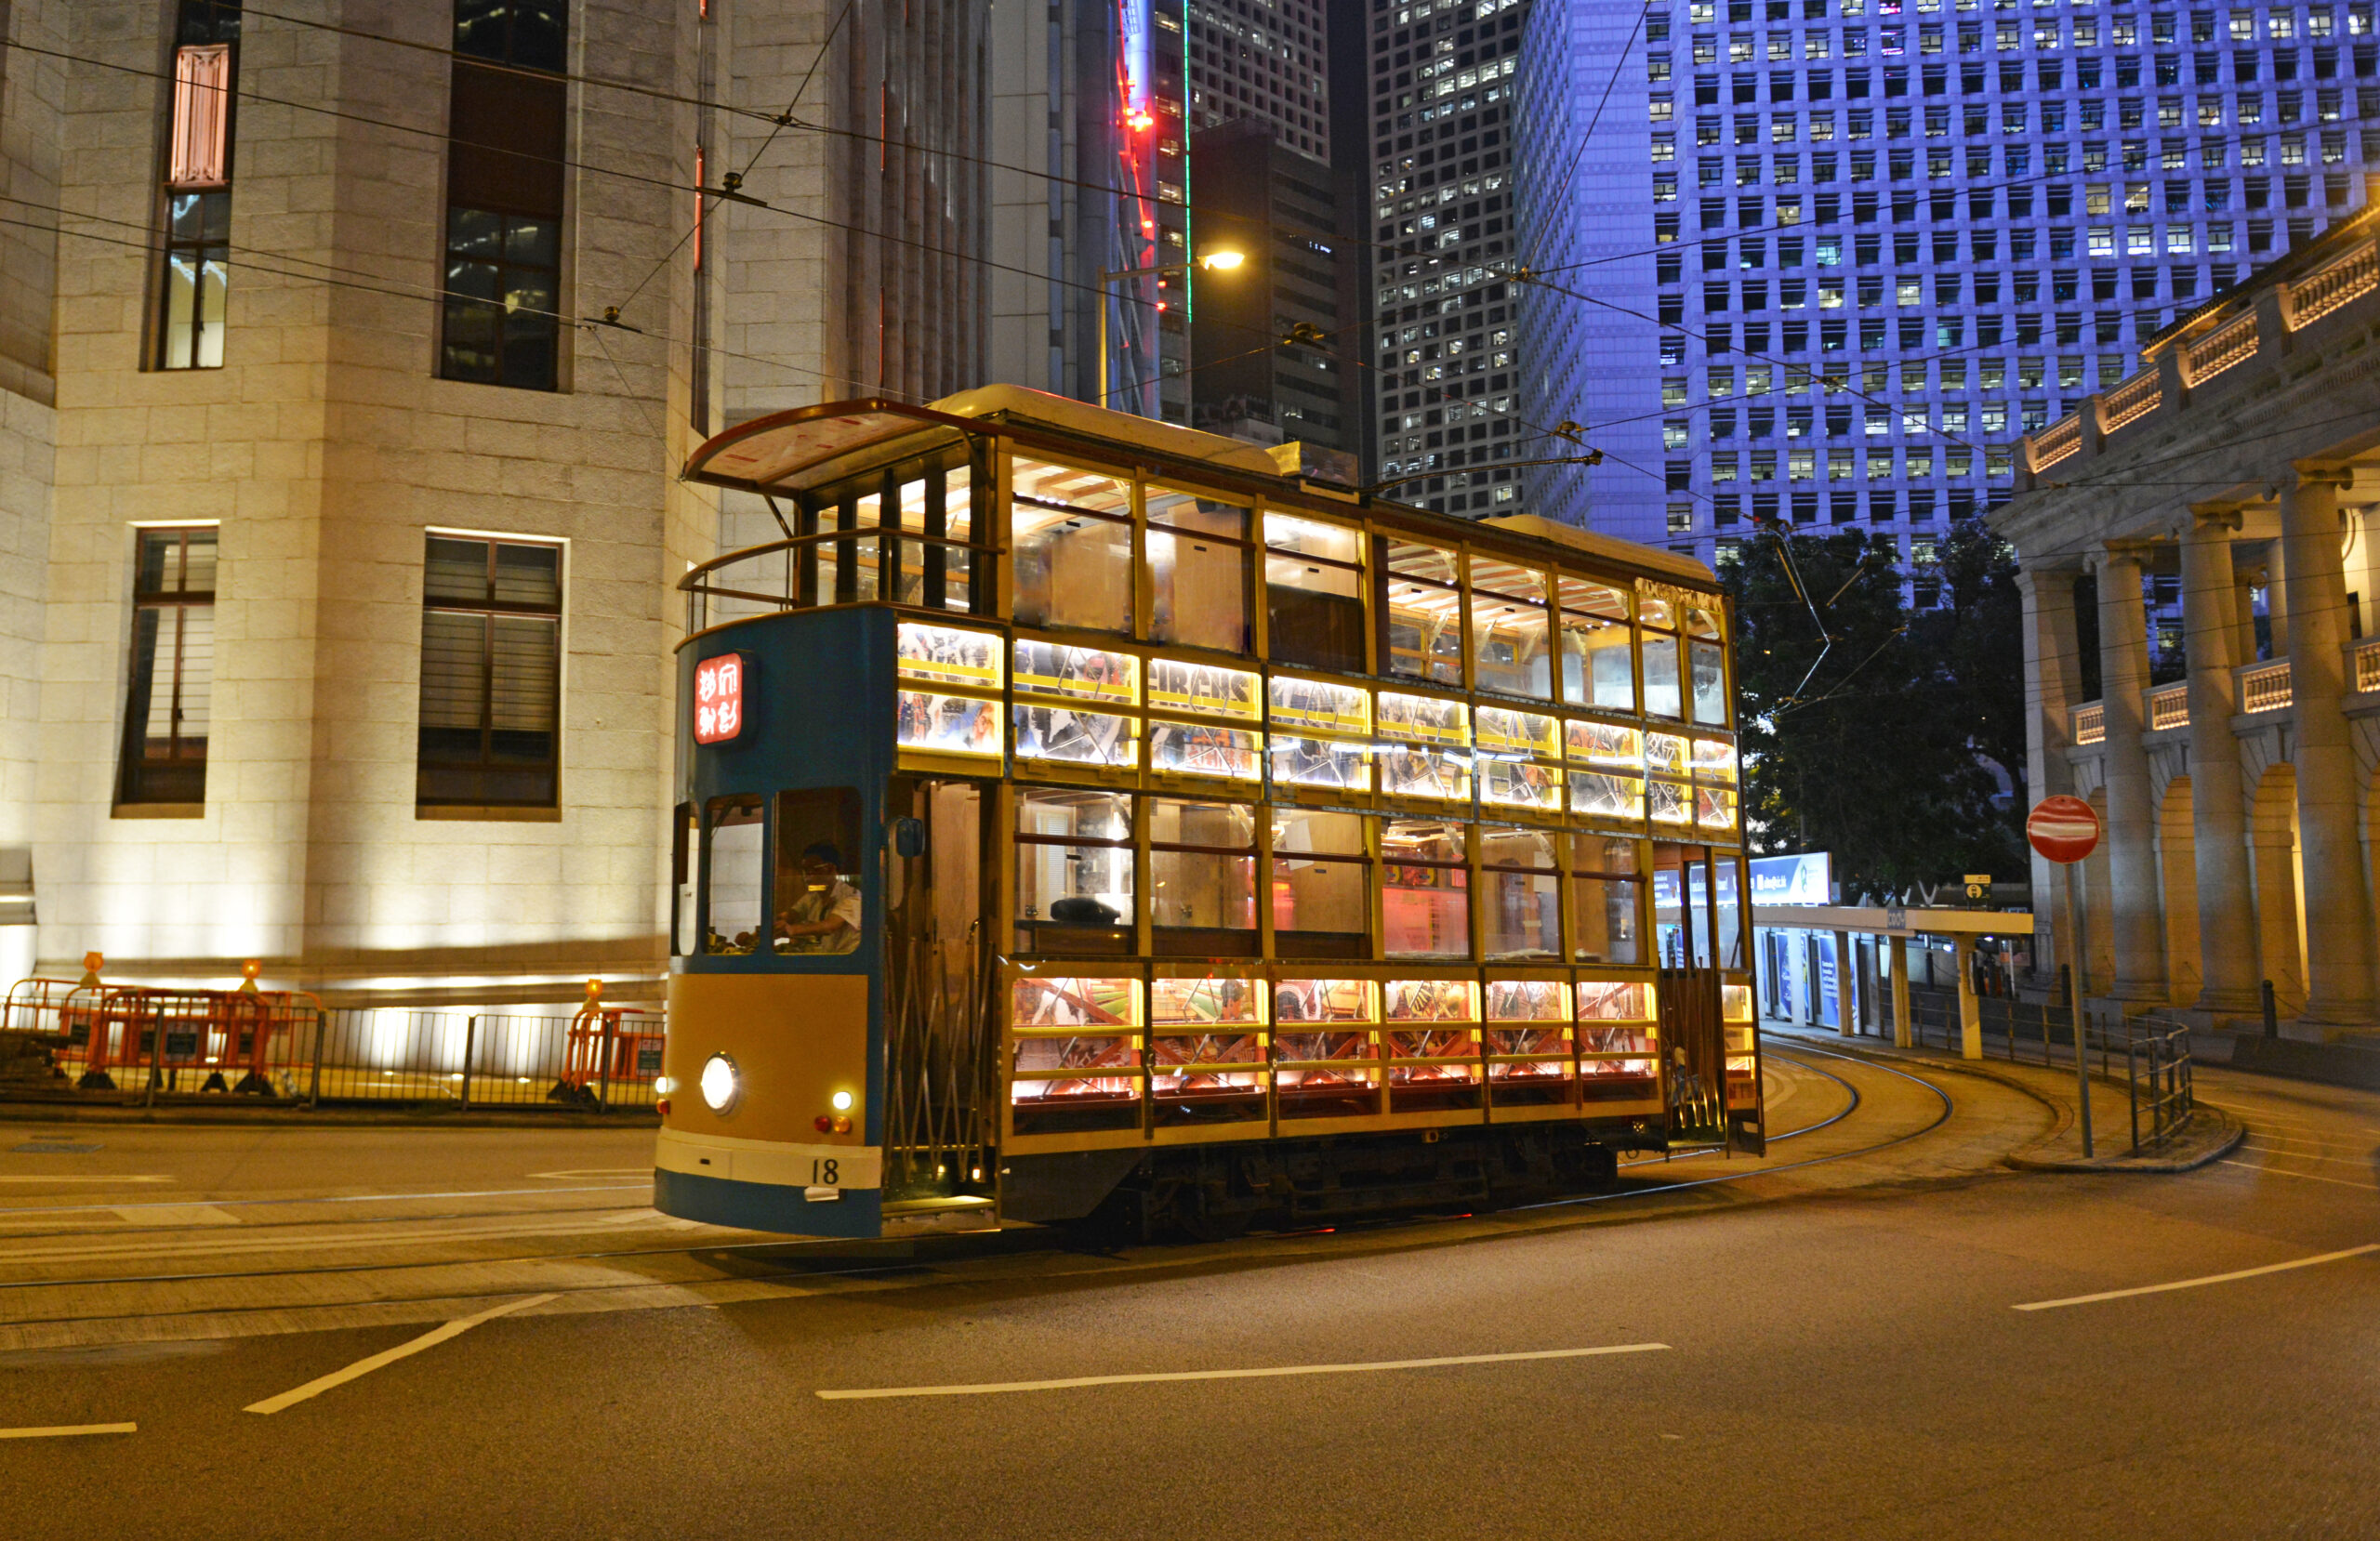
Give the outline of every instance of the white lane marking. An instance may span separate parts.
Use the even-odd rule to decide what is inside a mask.
[[[2380,1251],[2380,1242],[2294,1260],[2190,1279],[2016,1305],[2011,1309],[2022,1311],[2031,1311],[2197,1287],[2290,1271],[2365,1255]]]
[[[283,1207],[310,1205],[333,1205],[536,1195],[563,1193],[638,1191],[650,1186],[646,1184],[613,1184],[568,1189],[549,1189],[438,1192],[403,1192],[387,1193],[337,1194],[263,1199],[222,1199],[218,1204],[231,1207]],[[73,1205],[35,1205],[0,1209],[0,1217],[14,1215],[41,1218],[58,1214],[112,1209],[174,1207],[183,1201],[153,1201],[133,1205],[97,1204]]]
[[[176,1181],[173,1177],[162,1175],[113,1175],[63,1174],[52,1175],[0,1174],[0,1182],[24,1184],[83,1183],[165,1184]]]
[[[0,1265],[36,1262],[73,1262],[165,1258],[192,1255],[250,1255],[381,1246],[405,1246],[445,1242],[498,1241],[540,1236],[564,1236],[664,1224],[665,1218],[641,1206],[611,1213],[601,1218],[549,1224],[497,1227],[448,1227],[381,1233],[337,1233],[312,1236],[200,1239],[169,1243],[0,1248]],[[20,1282],[38,1285],[46,1281],[25,1280]]]
[[[2267,1174],[2277,1175],[2380,1192],[2380,1186],[2311,1174],[2299,1173],[2273,1166],[2236,1161],[2225,1158],[2221,1164]]]
[[[2360,1169],[2370,1169],[2373,1157],[2347,1158],[2320,1155],[2300,1150],[2290,1150],[2269,1145],[2246,1144],[2243,1148],[2253,1152],[2281,1155],[2285,1159],[2308,1160],[2323,1164],[2341,1165]]]
[[[427,1334],[279,1394],[245,1407],[244,1412],[261,1415],[271,1415],[414,1354],[438,1345],[492,1319],[558,1298],[553,1292],[528,1297],[447,1323]]]
[[[651,1178],[653,1170],[650,1166],[635,1168],[606,1168],[535,1172],[526,1174],[529,1178],[544,1179],[568,1179],[621,1177],[633,1177]]]
[[[111,1434],[129,1434],[137,1431],[137,1424],[129,1422],[119,1423],[0,1429],[0,1440],[73,1437]]]
[[[113,1212],[127,1222],[157,1222],[178,1226],[237,1226],[244,1223],[239,1218],[215,1205],[199,1204],[183,1205],[142,1205],[116,1207]]]
[[[1044,1380],[916,1387],[816,1390],[815,1395],[824,1400],[853,1400],[995,1394],[1063,1390],[1111,1385],[1198,1381],[1382,1372],[1422,1368],[1602,1356],[1669,1350],[1670,1346],[1659,1342],[1612,1346],[1377,1362],[1180,1372],[1093,1376]]]

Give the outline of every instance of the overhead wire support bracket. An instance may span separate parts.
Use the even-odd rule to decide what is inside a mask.
[[[620,321],[620,306],[607,304],[602,316],[582,318],[582,324],[592,326],[603,326],[641,335],[642,329]]]
[[[773,208],[767,202],[742,192],[743,178],[740,173],[731,171],[722,176],[721,188],[713,188],[698,186],[692,190],[702,195],[765,209]]]

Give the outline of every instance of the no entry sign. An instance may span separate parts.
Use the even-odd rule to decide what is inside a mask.
[[[2030,811],[2026,825],[2027,839],[2037,852],[2051,863],[2069,863],[2082,861],[2091,854],[2100,839],[2101,824],[2098,816],[2087,802],[2070,796],[2053,796],[2039,802]]]

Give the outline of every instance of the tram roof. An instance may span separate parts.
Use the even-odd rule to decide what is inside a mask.
[[[913,441],[924,433],[956,442],[963,436],[995,431],[1053,453],[1117,459],[1118,445],[1177,474],[1257,481],[1322,510],[1352,505],[1442,539],[1475,538],[1484,531],[1572,550],[1602,562],[1633,568],[1706,588],[1717,585],[1712,569],[1689,556],[1523,514],[1470,521],[1297,475],[1294,444],[1284,458],[1264,446],[1127,414],[1020,387],[996,384],[964,391],[923,406],[875,398],[824,403],[767,415],[715,435],[692,453],[681,475],[686,481],[764,495],[792,496],[919,449]]]

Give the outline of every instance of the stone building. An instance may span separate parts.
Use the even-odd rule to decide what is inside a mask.
[[[2079,951],[2064,929],[2061,873],[2073,872],[2082,910],[2081,952],[2091,994],[2135,1006],[2193,1009],[2215,1020],[2254,1018],[2266,980],[2300,1035],[2330,1035],[2374,1027],[2373,775],[2380,763],[2380,218],[2360,213],[2143,343],[2143,368],[2021,441],[2018,496],[1992,520],[2021,558],[2032,789],[2089,799],[2107,826],[2100,851],[2075,870],[2035,864],[2037,927],[2056,941],[2037,954],[2044,970]],[[2143,573],[2165,559],[2179,565],[2188,678],[2153,687],[2149,677]]]
[[[1025,362],[996,362],[985,326],[986,159],[1042,164],[1038,139],[1009,154],[989,133],[992,56],[1056,57],[1029,26],[992,37],[989,7],[946,0],[295,0],[245,15],[237,0],[14,0],[0,14],[0,973],[105,953],[109,978],[221,981],[258,956],[269,981],[369,1002],[559,1000],[599,973],[632,986],[663,968],[664,813],[671,768],[677,575],[760,519],[674,477],[702,438],[761,412],[870,393],[916,400],[1057,368],[1074,252],[1058,229],[1019,243],[1026,278],[1002,304]],[[1011,100],[1074,90],[1019,66],[1000,77]]]

